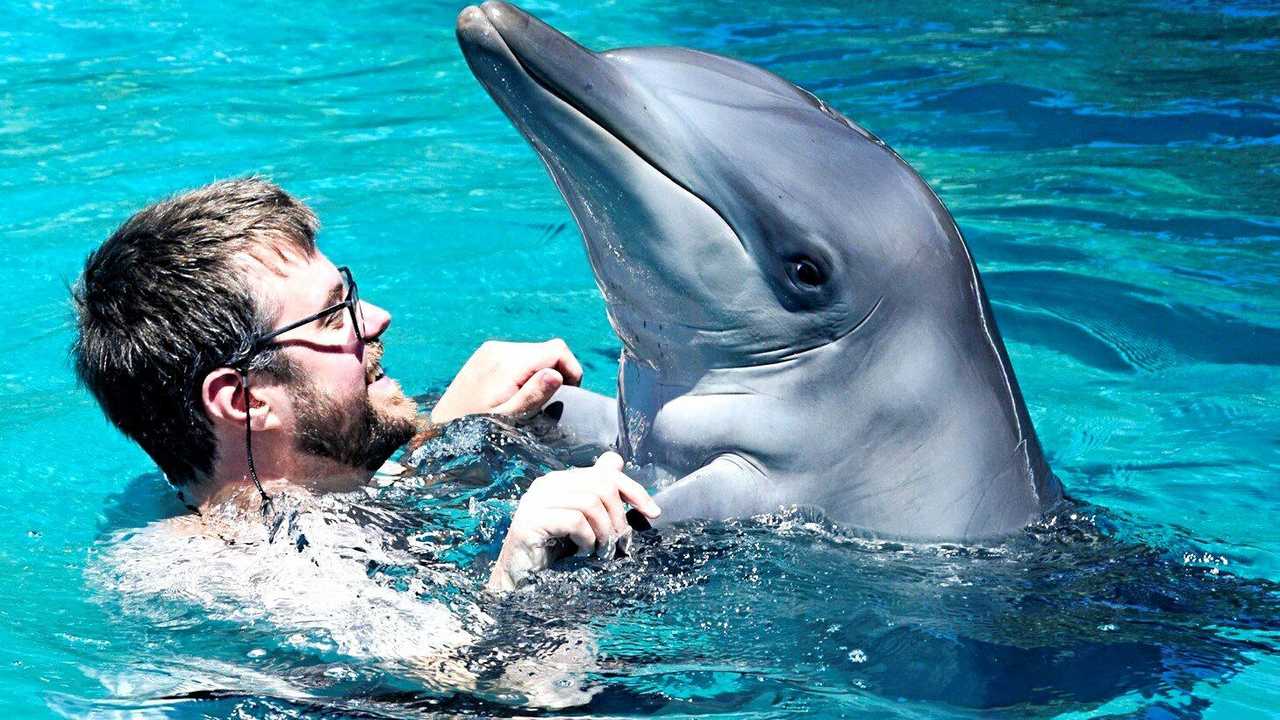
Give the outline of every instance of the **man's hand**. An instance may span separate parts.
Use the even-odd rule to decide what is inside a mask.
[[[481,345],[464,365],[431,412],[431,422],[440,425],[465,415],[487,413],[525,417],[537,411],[564,384],[579,385],[582,377],[582,367],[562,339],[554,339],[543,343],[524,343],[488,341]]]
[[[568,538],[578,547],[578,556],[596,555],[611,557],[619,543],[626,540],[631,532],[624,503],[629,503],[652,521],[661,511],[641,485],[622,473],[623,459],[611,451],[599,457],[593,467],[553,472],[537,479],[521,499],[487,586],[491,592],[511,591],[529,574],[545,568],[556,558],[550,557],[548,545],[556,538]]]

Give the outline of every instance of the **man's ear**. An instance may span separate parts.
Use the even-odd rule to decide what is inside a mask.
[[[233,425],[239,428],[244,428],[246,407],[243,386],[243,377],[238,371],[223,367],[211,371],[205,378],[202,385],[201,398],[204,412],[214,426]],[[251,386],[249,395],[253,430],[261,431],[274,429],[280,427],[280,419],[273,411],[265,394],[256,392]]]

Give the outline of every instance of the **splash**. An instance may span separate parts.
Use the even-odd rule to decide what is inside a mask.
[[[396,717],[443,711],[500,716],[556,707],[601,714],[689,711],[742,713],[765,707],[840,713],[867,711],[891,715],[982,712],[1013,716],[1161,710],[1174,716],[1198,716],[1206,693],[1276,647],[1280,631],[1280,589],[1270,582],[1233,576],[1229,559],[1174,531],[1141,528],[1117,513],[1070,501],[1017,537],[993,546],[917,545],[851,533],[802,508],[741,521],[688,523],[637,536],[628,556],[607,560],[571,559],[503,599],[480,590],[520,492],[535,476],[564,465],[564,456],[525,429],[482,417],[453,424],[413,454],[414,473],[354,493],[280,503],[273,515],[228,537],[176,533],[162,523],[108,533],[91,579],[101,598],[152,638],[143,657],[99,675],[116,703],[219,702],[246,716],[332,711]]]

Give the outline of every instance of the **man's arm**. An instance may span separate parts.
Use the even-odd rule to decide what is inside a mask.
[[[470,414],[498,414],[526,417],[541,408],[562,385],[579,385],[582,378],[582,367],[562,339],[554,339],[540,343],[521,343],[488,341],[481,345],[463,366],[431,412],[431,422],[439,425]]]
[[[514,589],[527,575],[545,568],[557,559],[551,555],[554,541],[563,538],[573,542],[580,555],[609,554],[630,535],[631,527],[626,518],[626,502],[651,520],[662,512],[640,485],[622,473],[623,459],[610,451],[599,457],[593,466],[554,472],[537,479],[522,498],[487,585],[495,593]],[[525,418],[541,409],[563,385],[577,386],[582,380],[582,366],[561,339],[539,343],[485,342],[464,365],[430,414],[430,423],[437,426],[469,414],[502,414]]]

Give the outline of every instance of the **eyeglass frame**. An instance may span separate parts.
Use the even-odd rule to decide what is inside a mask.
[[[255,334],[242,352],[238,353],[226,364],[240,374],[245,400],[245,445],[247,462],[251,477],[263,500],[264,513],[269,507],[272,497],[266,493],[258,477],[252,453],[251,439],[250,388],[249,374],[251,361],[259,354],[271,346],[272,341],[288,332],[330,315],[342,309],[348,309],[358,343],[364,343],[363,318],[357,285],[348,266],[340,266],[336,269],[342,277],[346,288],[346,294],[343,300],[304,318],[264,334]]]

